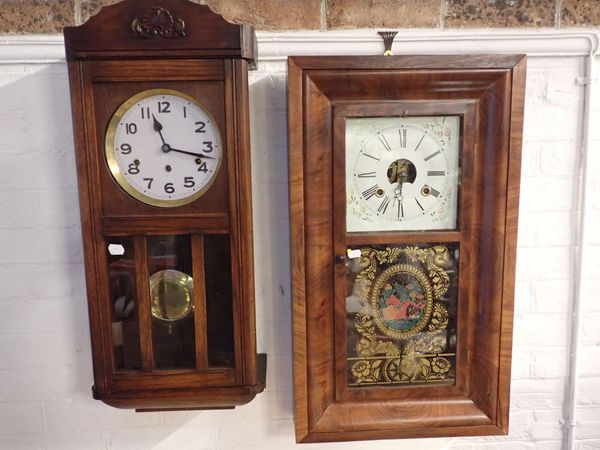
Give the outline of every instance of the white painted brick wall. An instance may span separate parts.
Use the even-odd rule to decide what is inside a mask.
[[[292,402],[291,335],[286,120],[286,77],[280,64],[264,64],[250,75],[255,225],[257,325],[259,351],[269,353],[268,389],[248,405],[232,411],[212,411],[139,414],[111,408],[91,399],[92,374],[66,69],[65,65],[0,65],[0,330],[0,449],[115,450],[120,449],[237,449],[284,450],[294,447]],[[311,445],[311,449],[500,449],[561,449],[561,423],[568,364],[569,311],[572,294],[572,268],[577,170],[577,145],[583,90],[573,82],[583,71],[582,58],[533,58],[529,59],[518,254],[510,435],[505,437],[438,439]],[[577,436],[579,449],[600,449],[600,257],[600,171],[595,164],[592,196],[595,219],[590,238],[590,271],[586,288]],[[600,140],[595,140],[595,150],[600,154]],[[595,112],[600,113],[600,104],[594,99]]]

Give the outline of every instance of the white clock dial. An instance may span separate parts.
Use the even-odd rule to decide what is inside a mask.
[[[165,207],[181,206],[197,199],[209,188],[217,175],[222,159],[221,138],[216,124],[210,114],[191,97],[183,93],[167,89],[153,89],[138,93],[121,105],[114,114],[107,129],[105,147],[108,165],[117,183],[134,198],[150,205]]]
[[[400,231],[454,229],[457,225],[457,199],[459,175],[459,139],[460,116],[414,116],[408,117],[365,118],[346,119],[346,220],[348,232],[401,230]]]

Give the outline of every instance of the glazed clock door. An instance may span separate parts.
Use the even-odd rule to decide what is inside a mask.
[[[512,316],[525,62],[522,55],[432,56],[390,56],[290,57],[288,67],[292,279],[295,415],[296,439],[300,442],[311,442],[418,437],[505,434],[508,428]]]
[[[464,151],[465,146],[472,146],[475,112],[472,105],[458,101],[444,106],[433,102],[383,104],[348,104],[337,106],[334,111],[334,159],[343,163],[345,170],[336,172],[334,179],[334,248],[339,261],[335,269],[336,304],[340,314],[344,306],[344,318],[336,317],[337,393],[340,399],[364,398],[381,399],[396,395],[398,389],[441,390],[446,393],[463,391],[465,380],[461,366],[466,361],[464,325],[465,304],[458,299],[462,280],[461,254],[469,251],[469,241],[462,238],[469,229],[469,217],[472,211],[467,200],[472,189],[472,153]]]

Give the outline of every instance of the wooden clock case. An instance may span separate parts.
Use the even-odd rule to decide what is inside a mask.
[[[310,442],[448,436],[507,434],[508,426],[515,262],[526,57],[519,55],[409,56],[290,57],[288,63],[288,95],[289,119],[294,381],[296,441]],[[348,248],[379,244],[393,246],[424,243],[453,243],[460,247],[456,365],[456,379],[453,385],[349,387],[347,382],[345,253]],[[441,231],[345,233],[345,164],[344,147],[345,119],[359,117],[427,116],[436,114],[461,116],[461,179],[457,230]]]
[[[94,372],[93,397],[115,407],[156,410],[210,408],[230,408],[251,401],[265,386],[266,355],[257,355],[255,337],[250,154],[247,71],[254,63],[256,41],[252,27],[230,24],[207,8],[184,0],[128,0],[105,8],[82,26],[66,28],[64,32],[70,80],[90,324]],[[104,134],[111,115],[130,96],[145,89],[176,89],[199,100],[216,122],[222,136],[223,160],[215,182],[203,196],[189,204],[173,208],[157,208],[140,202],[127,195],[115,182],[108,169],[104,154]],[[161,235],[189,236],[194,280],[195,368],[161,370],[155,367],[148,281],[148,237]],[[128,237],[133,241],[137,313],[141,367],[137,370],[120,370],[116,367],[111,332],[110,288],[107,270],[107,245],[112,238]],[[209,235],[226,236],[230,243],[231,296],[233,362],[230,367],[210,367],[207,361],[208,346],[203,238]]]

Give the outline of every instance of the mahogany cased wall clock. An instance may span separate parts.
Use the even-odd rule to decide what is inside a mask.
[[[297,441],[304,442],[415,437],[504,434],[508,431],[508,418],[514,279],[525,73],[526,61],[523,55],[291,57],[288,65],[294,360],[295,421]]]
[[[93,397],[115,407],[154,410],[198,408],[230,408],[250,401],[265,385],[266,355],[256,355],[255,333],[250,162],[247,71],[255,59],[255,40],[253,28],[229,23],[206,7],[183,0],[129,0],[104,8],[82,26],[64,29],[70,80],[94,370]]]

